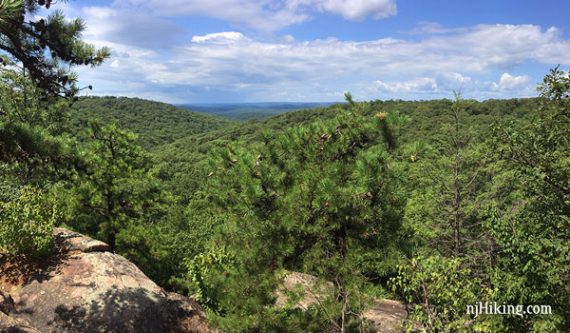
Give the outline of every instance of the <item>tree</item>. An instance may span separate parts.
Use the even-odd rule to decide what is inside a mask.
[[[73,142],[69,138],[60,135],[64,130],[65,111],[58,96],[72,97],[78,90],[75,84],[75,76],[70,70],[73,65],[100,65],[109,55],[109,50],[105,48],[98,50],[80,40],[80,35],[84,28],[83,22],[78,19],[68,21],[60,11],[45,18],[34,19],[34,13],[42,7],[49,9],[52,0],[0,0],[0,90],[2,97],[0,103],[0,163],[4,163],[4,170],[12,169],[23,184],[34,182],[46,182],[54,178],[71,177],[79,163]]]
[[[438,254],[420,254],[399,267],[399,275],[391,280],[394,290],[403,296],[404,300],[411,304],[407,326],[408,330],[414,331],[420,327],[426,332],[470,332],[469,328],[473,326],[473,321],[465,311],[468,305],[474,304],[482,299],[477,296],[486,296],[481,290],[481,282],[465,265],[459,257],[445,257]]]
[[[132,133],[118,129],[115,125],[101,126],[97,123],[90,123],[89,134],[91,141],[85,153],[84,158],[89,165],[89,170],[79,182],[78,192],[73,193],[79,205],[80,215],[89,221],[80,220],[74,222],[76,228],[89,234],[96,235],[110,245],[112,249],[116,249],[116,235],[127,223],[132,210],[131,199],[127,184],[129,180],[142,176],[144,159],[139,148],[133,144],[135,137]]]
[[[4,252],[33,255],[45,254],[51,243],[51,229],[56,223],[56,213],[44,193],[46,188],[55,180],[72,177],[79,160],[70,139],[58,136],[61,130],[57,97],[63,95],[70,97],[76,93],[75,76],[63,67],[82,64],[99,65],[109,54],[108,48],[98,50],[80,40],[80,34],[84,27],[80,19],[68,22],[59,11],[45,19],[29,19],[40,6],[51,7],[51,1],[37,0],[0,0],[0,78],[0,163],[1,186],[3,191],[0,203],[0,245]]]
[[[514,304],[546,304],[555,309],[551,316],[533,316],[529,318],[505,318],[499,323],[508,331],[554,332],[568,331],[570,327],[570,255],[570,136],[570,72],[563,72],[558,67],[551,70],[539,87],[542,106],[529,122],[512,123],[508,126],[498,126],[495,132],[497,156],[505,163],[506,169],[497,183],[503,187],[503,191],[497,196],[491,209],[492,215],[487,224],[497,244],[496,264],[492,276],[498,300]]]
[[[403,205],[398,177],[391,168],[391,152],[396,149],[395,130],[403,120],[395,113],[377,112],[375,116],[368,116],[370,104],[356,103],[347,95],[348,110],[340,110],[335,118],[289,129],[283,134],[266,133],[263,143],[252,148],[230,147],[222,151],[212,160],[207,189],[193,205],[222,220],[211,239],[205,254],[191,261],[190,279],[197,282],[195,289],[218,315],[213,318],[223,329],[235,331],[274,330],[295,318],[313,317],[313,326],[306,331],[320,331],[325,327],[336,332],[348,332],[350,326],[359,324],[359,315],[366,303],[366,296],[362,291],[371,278],[385,275],[398,257],[397,240]],[[282,270],[296,270],[315,275],[334,284],[330,299],[307,313],[276,311],[273,307],[274,295]]]
[[[90,124],[89,133],[90,140],[87,144],[82,157],[87,169],[81,173],[77,182],[68,194],[71,212],[67,223],[85,233],[96,236],[109,244],[113,250],[127,250],[127,248],[121,248],[120,233],[136,225],[153,224],[160,220],[165,214],[165,207],[169,199],[168,194],[161,190],[153,176],[148,171],[149,158],[135,142],[136,137],[133,133],[119,129],[114,124],[102,126],[95,122]]]
[[[427,332],[460,331],[462,327],[472,327],[474,323],[465,312],[465,305],[488,296],[482,292],[488,284],[485,273],[489,260],[491,242],[484,227],[486,215],[481,212],[481,196],[487,189],[488,172],[484,146],[475,142],[476,136],[474,129],[466,126],[467,109],[470,103],[457,94],[455,100],[448,109],[444,124],[440,125],[442,130],[432,134],[433,146],[419,140],[401,148],[404,154],[403,165],[409,178],[408,187],[409,195],[404,216],[404,229],[413,245],[412,258],[400,266],[398,276],[392,280],[393,289],[412,305],[411,317],[412,325],[421,325]]]
[[[417,250],[428,249],[432,252],[446,256],[470,256],[473,264],[480,264],[488,254],[488,243],[483,226],[485,215],[481,211],[481,196],[486,190],[486,182],[490,174],[488,167],[488,150],[485,145],[476,142],[476,137],[485,130],[476,131],[466,125],[467,110],[470,103],[457,95],[440,133],[436,133],[432,136],[433,144],[428,144],[422,141],[405,145],[402,150],[409,159],[404,159],[410,182],[408,186],[410,193],[405,215],[405,224],[412,234]]]
[[[77,75],[64,68],[76,65],[88,65],[95,66],[100,65],[109,56],[110,52],[107,48],[96,49],[91,45],[81,41],[80,36],[85,27],[84,22],[79,19],[68,21],[61,12],[57,11],[46,18],[30,19],[36,11],[42,7],[49,9],[53,0],[0,0],[0,49],[8,56],[24,69],[24,74],[29,75],[33,82],[41,89],[44,97],[55,95],[73,96],[79,89],[75,86]],[[10,63],[9,57],[0,57],[2,63],[6,65]]]
[[[31,80],[10,69],[0,70],[0,93],[3,97],[0,101],[0,164],[4,166],[3,170],[11,174],[4,173],[4,177],[17,179],[20,184],[32,184],[41,186],[51,181],[70,178],[81,165],[74,140],[62,134],[66,127],[66,118],[65,104],[55,99],[45,102],[39,101],[40,93]]]

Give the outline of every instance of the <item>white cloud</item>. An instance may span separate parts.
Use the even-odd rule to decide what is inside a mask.
[[[247,39],[242,33],[238,32],[222,32],[220,33],[215,33],[209,34],[202,36],[195,36],[192,38],[192,42],[197,43],[215,43],[222,44],[238,42],[238,41]]]
[[[279,1],[263,0],[259,1],[251,0],[210,0],[206,1],[202,0],[117,0],[114,4],[115,7],[120,8],[130,9],[134,7],[144,11],[153,12],[161,16],[179,16],[186,15],[203,16],[218,19],[238,25],[250,27],[258,30],[269,31],[273,31],[294,24],[300,23],[308,20],[310,16],[286,5]]]
[[[468,76],[465,76],[459,73],[453,72],[451,73],[444,73],[444,75],[443,75],[450,83],[463,85],[464,84],[468,84],[472,82],[472,78]]]
[[[67,3],[58,3],[56,8],[64,9],[69,17],[80,17],[86,21],[86,29],[82,35],[86,40],[94,42],[101,41],[107,43],[112,43],[131,46],[149,48],[165,48],[169,47],[176,42],[176,39],[182,32],[175,24],[166,19],[154,17],[146,13],[138,13],[130,11],[124,11],[108,7],[84,7],[80,10],[70,8]]]
[[[503,73],[500,78],[498,83],[496,82],[492,83],[492,88],[495,90],[511,90],[525,88],[527,87],[530,81],[530,77],[525,75],[521,76],[514,76],[507,73]]]
[[[391,80],[408,81],[410,77],[427,77],[442,76],[448,81],[467,85],[471,80],[469,73],[476,74],[529,61],[550,64],[550,58],[556,57],[562,64],[570,64],[570,43],[552,35],[550,31],[543,32],[536,26],[492,26],[476,26],[462,34],[454,34],[416,41],[397,40],[389,38],[360,42],[333,40],[263,42],[246,38],[238,32],[229,32],[193,37],[194,43],[176,49],[172,60],[168,65],[170,70],[164,73],[152,73],[153,76],[169,77],[171,82],[190,82],[197,80],[211,84],[221,84],[228,81],[250,79],[262,84],[284,80],[323,81],[345,79],[350,82],[359,77],[387,77]],[[543,51],[539,53],[530,51],[544,48],[554,44],[566,51],[561,54]],[[201,43],[210,40],[230,40],[231,44]],[[490,35],[494,38],[479,38]]]
[[[376,88],[380,91],[384,91],[394,93],[403,93],[415,92],[419,93],[424,92],[432,92],[437,90],[438,86],[436,80],[433,78],[428,78],[424,77],[405,81],[393,82],[384,82],[379,80],[375,81]]]
[[[82,83],[93,84],[98,94],[153,96],[169,102],[204,100],[212,101],[247,100],[340,100],[344,90],[350,90],[358,99],[389,98],[417,98],[427,94],[436,97],[450,97],[453,90],[463,90],[467,95],[472,92],[478,96],[495,97],[513,96],[522,91],[529,94],[525,87],[531,85],[530,76],[516,76],[506,73],[495,83],[500,74],[528,63],[546,67],[558,64],[570,65],[570,41],[563,38],[556,28],[545,29],[534,25],[480,25],[447,31],[443,27],[438,33],[409,39],[386,38],[359,42],[334,39],[299,41],[292,36],[283,36],[264,41],[237,31],[224,31],[190,37],[191,42],[173,42],[162,49],[155,47],[164,43],[158,35],[145,46],[137,32],[131,42],[131,19],[142,24],[138,19],[127,16],[118,24],[115,12],[91,8],[83,13],[89,27],[95,27],[84,34],[87,40],[98,45],[109,45],[113,50],[113,59],[102,67],[95,70],[80,68]]]
[[[116,0],[114,4],[115,8],[130,8],[134,6],[142,11],[150,11],[162,16],[196,15],[214,18],[264,31],[274,31],[292,25],[304,22],[312,18],[313,12],[327,12],[344,17],[349,20],[360,20],[370,17],[374,19],[381,19],[396,15],[397,11],[395,0],[210,0],[206,1],[202,0]]]
[[[412,29],[408,31],[400,31],[404,34],[419,35],[447,35],[455,33],[465,33],[473,30],[474,27],[456,27],[452,28],[446,27],[439,23],[435,22],[425,21],[421,21]],[[488,25],[479,25],[482,26],[490,26]]]
[[[397,13],[397,6],[395,0],[289,0],[288,3],[290,8],[315,8],[320,11],[324,12],[328,12],[339,15],[349,20],[361,20],[371,16],[374,19],[381,19],[396,15]]]

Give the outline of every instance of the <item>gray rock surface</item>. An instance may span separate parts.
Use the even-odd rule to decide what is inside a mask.
[[[61,228],[54,228],[54,238],[56,245],[60,252],[72,252],[77,251],[85,253],[92,252],[99,252],[110,251],[110,246],[103,242],[90,238],[78,233],[74,232]]]
[[[407,317],[407,311],[405,306],[402,302],[384,299],[375,299],[371,307],[362,314],[363,318],[371,322],[373,326],[378,332],[385,333],[397,333],[403,331],[403,324]]]
[[[0,294],[0,309],[3,315],[0,319],[0,332],[45,332],[115,332],[119,333],[140,332],[210,332],[207,326],[203,311],[199,304],[189,298],[165,291],[144,275],[137,267],[122,256],[109,252],[107,244],[67,230],[57,228],[54,233],[58,255],[48,264],[44,265],[23,279],[14,279],[23,283],[10,289],[10,296],[5,293]],[[20,331],[10,329],[20,324]]]
[[[281,287],[276,295],[276,307],[281,308],[286,306],[288,301],[287,292],[300,292],[301,299],[292,307],[306,310],[312,305],[317,304],[326,297],[333,290],[334,286],[330,281],[323,281],[312,275],[296,272],[288,272],[285,276],[282,281]],[[369,325],[375,332],[382,333],[394,333],[403,331],[403,325],[407,317],[406,307],[402,302],[384,299],[375,299],[372,303],[371,307],[362,313],[362,318],[367,321]]]
[[[9,316],[2,312],[0,312],[0,332],[5,333],[41,333],[37,329],[33,328],[30,324],[23,321],[21,319],[17,319]]]

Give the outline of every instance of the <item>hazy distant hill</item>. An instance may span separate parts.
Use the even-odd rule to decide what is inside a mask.
[[[267,102],[263,103],[234,103],[212,104],[192,104],[178,105],[181,107],[197,112],[201,112],[236,119],[246,120],[266,118],[286,112],[330,106],[335,103],[298,103],[276,102]]]
[[[262,141],[263,132],[279,133],[293,126],[306,125],[318,120],[330,119],[336,116],[339,108],[347,108],[347,103],[337,106],[322,107],[285,113],[263,119],[256,119],[215,130],[182,138],[153,150],[156,166],[161,172],[165,186],[170,190],[183,197],[197,188],[202,176],[197,170],[206,163],[208,153],[217,148],[224,147],[231,143],[239,143],[243,145],[251,145]],[[452,123],[453,119],[451,112],[452,101],[447,99],[424,101],[407,101],[395,100],[370,102],[372,107],[368,109],[368,114],[372,120],[374,112],[385,111],[397,111],[411,118],[400,134],[400,142],[407,143],[421,139],[436,146],[441,135],[445,135],[444,125]],[[513,99],[509,100],[488,100],[483,102],[469,101],[466,111],[466,118],[473,131],[487,135],[494,122],[499,119],[521,119],[529,117],[539,106],[539,99]]]
[[[82,97],[74,104],[71,114],[71,123],[75,131],[79,132],[86,127],[89,120],[97,120],[103,123],[115,122],[122,128],[128,129],[138,134],[140,142],[144,147],[150,147],[171,142],[190,135],[203,133],[225,127],[234,123],[234,121],[211,115],[194,112],[165,103],[150,101],[137,98],[115,97]]]

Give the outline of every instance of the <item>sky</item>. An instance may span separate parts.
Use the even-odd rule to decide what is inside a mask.
[[[99,68],[77,68],[81,85],[92,85],[94,89],[87,94],[136,97],[174,103],[281,102],[333,102],[342,100],[344,92],[350,91],[357,100],[390,99],[422,99],[453,98],[453,91],[460,91],[464,98],[480,99],[536,96],[536,87],[550,68],[560,64],[563,69],[570,67],[570,1],[561,0],[234,0],[74,0],[58,2],[55,6],[70,18],[82,18],[87,25],[82,38],[96,46],[109,46],[113,56]]]

